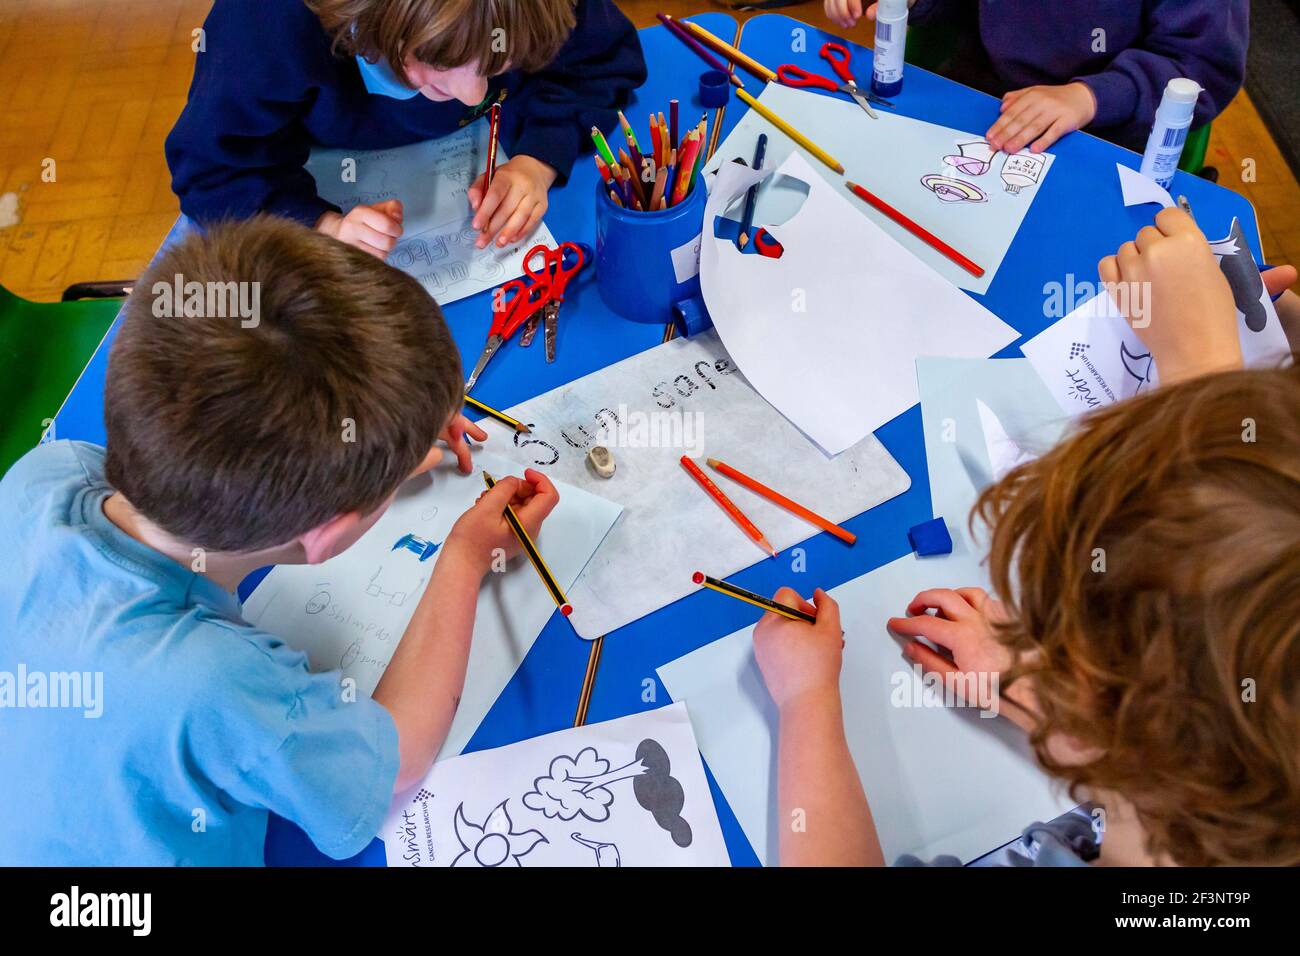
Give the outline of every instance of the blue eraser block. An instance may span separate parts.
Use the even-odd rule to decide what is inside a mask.
[[[913,549],[918,555],[925,556],[948,554],[953,553],[952,540],[943,518],[938,517],[911,528],[907,534]]]

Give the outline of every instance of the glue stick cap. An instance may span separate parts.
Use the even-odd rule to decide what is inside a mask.
[[[879,0],[877,7],[877,20],[882,18],[890,20],[908,13],[909,9],[909,4],[908,0]]]
[[[1177,77],[1170,80],[1165,89],[1164,98],[1175,103],[1184,104],[1194,104],[1202,91],[1202,87],[1195,81],[1189,78]]]

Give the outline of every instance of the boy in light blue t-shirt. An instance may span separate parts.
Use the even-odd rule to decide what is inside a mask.
[[[502,513],[509,503],[533,534],[558,501],[554,487],[537,472],[500,481],[453,528],[412,620],[373,699],[350,700],[336,673],[311,674],[304,655],[243,621],[234,588],[252,570],[277,563],[318,563],[345,550],[378,520],[402,483],[438,463],[442,439],[470,469],[465,434],[486,435],[459,416],[462,377],[459,356],[438,308],[418,282],[358,250],[286,221],[262,218],[192,236],[165,253],[139,282],[113,346],[105,398],[107,448],[62,441],[38,446],[0,480],[0,860],[10,865],[262,864],[268,811],[299,824],[323,853],[340,859],[359,853],[376,834],[393,794],[423,777],[445,738],[462,689],[479,585],[495,550],[518,548]],[[177,276],[182,287],[223,295],[235,288],[255,309],[212,309],[213,294],[176,299]]]

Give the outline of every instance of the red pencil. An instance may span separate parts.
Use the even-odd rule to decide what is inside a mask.
[[[491,186],[496,170],[500,126],[501,108],[501,103],[496,103],[490,109],[490,126],[485,189]]]
[[[805,520],[832,534],[851,545],[856,542],[856,536],[816,513],[719,460],[710,458],[707,462],[709,466]]]
[[[850,181],[845,184],[854,194],[966,270],[978,278],[984,276],[984,269],[896,209],[863,187]]]
[[[775,559],[777,552],[763,534],[698,466],[687,456],[683,455],[680,462],[704,489],[736,522],[747,535]]]
[[[685,151],[680,157],[677,176],[678,181],[671,197],[670,205],[675,205],[683,201],[689,190],[694,169],[695,160],[702,146],[702,140],[697,132],[692,132],[685,140]]]

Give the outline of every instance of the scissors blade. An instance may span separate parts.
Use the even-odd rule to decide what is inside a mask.
[[[473,388],[489,361],[503,342],[501,336],[491,336],[465,385],[466,394]]]
[[[520,338],[520,347],[526,347],[530,346],[536,334],[540,318],[538,314],[535,314],[527,320]]]
[[[556,352],[558,321],[558,317],[560,310],[560,303],[554,302],[547,306],[544,316],[545,332],[545,351],[547,363],[554,363],[556,356]]]
[[[844,91],[848,93],[869,116],[874,119],[878,119],[878,115],[871,106],[867,95],[862,92],[855,84],[845,84]]]

